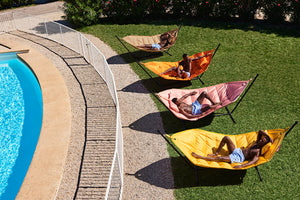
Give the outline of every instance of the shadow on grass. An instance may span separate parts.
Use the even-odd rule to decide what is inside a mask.
[[[148,183],[157,187],[168,189],[181,188],[199,187],[204,186],[211,186],[238,185],[243,183],[243,179],[246,174],[246,170],[232,170],[216,169],[204,168],[198,171],[199,184],[196,186],[196,179],[195,174],[193,169],[187,165],[181,157],[175,157],[171,158],[165,158],[143,168],[139,170],[133,174],[125,174],[130,175],[140,180]],[[172,162],[172,166],[177,168],[175,171],[173,168],[174,184],[173,184],[172,175],[169,168],[170,166],[170,161]]]
[[[187,87],[192,85],[192,82],[190,81],[181,81],[167,80],[160,77],[155,77],[151,78],[139,80],[121,89],[121,91],[125,92],[144,93],[157,93],[167,89],[176,88],[182,88]],[[146,91],[145,88],[141,87],[141,84],[145,87],[148,89]]]
[[[297,24],[288,22],[284,22],[280,24],[273,24],[265,20],[256,19],[249,21],[244,21],[237,18],[227,19],[197,18],[189,18],[181,19],[163,18],[166,20],[148,20],[142,23],[144,24],[155,25],[172,25],[177,26],[180,24],[183,26],[191,26],[207,28],[218,30],[232,30],[237,29],[245,31],[252,31],[269,34],[276,34],[280,36],[300,37],[300,24]],[[117,23],[113,23],[106,21],[101,24],[119,24]],[[118,23],[123,25],[127,23],[125,23]]]
[[[163,53],[159,52],[158,53],[154,52],[148,52],[137,50],[139,51],[135,51],[121,54],[114,56],[111,57],[107,59],[108,64],[122,64],[124,63],[120,63],[120,62],[120,60],[121,59],[116,59],[117,56],[117,58],[121,57],[125,62],[129,64],[138,61],[142,61],[150,59],[157,58],[163,56]],[[115,61],[119,61],[119,62],[117,62]]]
[[[175,188],[199,187],[204,186],[211,186],[234,185],[238,185],[243,183],[243,179],[246,174],[246,170],[230,170],[224,169],[202,168],[198,168],[198,184],[196,184],[196,178],[195,169],[191,168],[181,157],[172,157],[171,160],[173,169],[174,181]]]
[[[158,134],[158,130],[160,130],[161,124],[157,124],[157,122],[160,118],[163,120],[163,124],[169,125],[164,127],[173,127],[170,129],[166,130],[166,132],[171,134],[188,129],[195,128],[199,128],[207,126],[211,124],[214,117],[213,115],[209,115],[203,118],[196,121],[184,121],[175,117],[170,111],[161,111],[163,112],[158,112],[150,113],[137,120],[129,125],[128,127],[132,129],[137,131],[149,133]]]

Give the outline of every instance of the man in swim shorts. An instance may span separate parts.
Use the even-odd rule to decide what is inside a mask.
[[[208,53],[202,56],[199,56],[195,58],[188,58],[190,57],[186,54],[183,54],[183,60],[179,62],[178,67],[173,67],[161,73],[162,74],[164,74],[171,71],[175,70],[180,78],[189,78],[191,75],[192,65],[192,61],[194,61],[200,59],[209,55],[211,53]]]
[[[186,116],[187,117],[192,118],[196,117],[201,116],[207,111],[212,108],[214,108],[221,104],[219,103],[215,103],[208,94],[206,91],[205,93],[205,91],[201,93],[195,102],[190,105],[186,104],[183,100],[190,96],[197,94],[195,91],[187,94],[186,94],[179,99],[175,98],[172,99],[172,102],[176,104],[180,112]],[[207,99],[213,104],[211,105],[203,105],[202,103],[205,97]]]
[[[150,44],[146,44],[138,46],[136,47],[148,49],[151,50],[155,50],[160,51],[161,49],[161,48],[165,47],[169,44],[169,40],[168,40],[171,36],[168,33],[162,34],[160,38],[160,42],[158,43]]]
[[[208,157],[201,156],[193,152],[192,151],[192,156],[209,161],[225,162],[232,163],[242,163],[246,160],[250,161],[249,162],[241,165],[237,165],[233,167],[236,168],[242,168],[256,163],[261,155],[261,151],[264,145],[265,145],[270,142],[273,143],[273,141],[271,137],[264,131],[263,130],[259,130],[257,137],[257,139],[255,143],[249,147],[243,149],[237,148],[235,146],[231,139],[227,136],[223,137],[222,141],[221,141],[219,146],[214,154],[209,154],[207,155]],[[230,155],[226,156],[218,156],[219,152],[223,149],[222,148],[226,143]]]

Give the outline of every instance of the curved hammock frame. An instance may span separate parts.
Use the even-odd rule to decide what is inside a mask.
[[[200,155],[205,156],[208,154],[214,153],[220,142],[224,136],[229,136],[234,143],[237,148],[242,148],[251,145],[256,141],[257,137],[258,131],[252,132],[236,135],[228,135],[216,133],[198,129],[192,129],[184,131],[174,134],[171,136],[162,134],[160,131],[158,131],[163,137],[171,146],[188,164],[190,166],[195,169],[197,183],[198,185],[198,181],[197,170],[204,168],[226,169],[233,170],[244,170],[250,168],[255,167],[262,182],[262,178],[258,169],[258,166],[263,164],[271,160],[276,152],[280,149],[283,140],[294,127],[298,122],[297,120],[290,128],[282,129],[273,129],[265,130],[268,134],[273,140],[273,144],[269,143],[264,146],[262,150],[262,154],[259,159],[256,163],[246,167],[237,169],[232,167],[239,164],[234,163],[232,164],[224,162],[208,161],[202,159],[198,159],[192,156],[191,153],[194,152]],[[220,152],[221,155],[228,155],[228,150],[226,144]],[[178,151],[175,147],[176,146],[180,151]],[[248,161],[243,162],[247,163]]]
[[[247,81],[239,81],[223,83],[216,85],[208,87],[196,89],[171,89],[163,91],[155,95],[160,102],[174,114],[179,119],[191,121],[195,121],[204,117],[208,115],[221,108],[225,107],[227,113],[214,114],[214,116],[218,116],[229,115],[234,123],[236,123],[232,115],[247,93],[259,75],[257,74],[253,80],[251,79]],[[213,109],[208,110],[201,116],[190,118],[186,117],[186,116],[179,112],[177,105],[172,102],[172,98],[179,98],[188,93],[192,92],[194,91],[198,94],[191,96],[187,97],[184,101],[185,103],[190,104],[195,101],[202,92],[205,91],[210,95],[213,101],[218,102],[222,102],[222,104]],[[240,98],[236,105],[231,111],[227,107],[228,105],[236,101],[240,97]],[[204,99],[203,104],[211,104],[208,99]],[[241,97],[239,96],[243,93]]]

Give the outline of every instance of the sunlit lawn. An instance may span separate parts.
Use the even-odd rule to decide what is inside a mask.
[[[186,123],[187,128],[199,128],[219,133],[230,134],[239,134],[263,129],[286,128],[299,119],[300,95],[299,91],[300,81],[300,39],[296,30],[287,30],[287,28],[270,28],[265,26],[236,24],[232,23],[226,24],[213,22],[199,23],[183,23],[177,42],[170,50],[171,56],[165,54],[143,61],[146,62],[151,60],[164,61],[179,61],[183,53],[191,54],[212,49],[220,43],[220,47],[203,77],[204,86],[197,80],[192,81],[190,85],[184,88],[195,88],[208,86],[230,81],[247,80],[259,73],[259,77],[247,95],[233,115],[238,124],[233,124],[229,116],[215,117],[210,117],[191,123]],[[194,171],[169,147],[175,182],[175,195],[177,199],[296,199],[300,198],[299,188],[300,176],[299,166],[300,162],[299,145],[300,138],[298,125],[284,141],[281,150],[275,155],[271,161],[259,167],[264,180],[260,182],[255,168],[246,171],[212,170],[205,170],[199,173],[200,186],[195,186],[195,180]],[[127,35],[155,35],[176,28],[178,24],[171,22],[159,22],[153,23],[136,25],[132,24],[126,25],[109,24],[84,27],[81,31],[95,35],[108,44],[128,61],[134,70],[140,77],[148,89],[157,92],[161,90],[157,87],[133,60],[115,36],[123,37]],[[163,107],[154,97],[161,114],[165,130],[169,134],[183,130],[182,123]],[[136,50],[127,45],[132,52]],[[161,81],[160,77],[155,80]],[[235,106],[230,104],[229,108]]]

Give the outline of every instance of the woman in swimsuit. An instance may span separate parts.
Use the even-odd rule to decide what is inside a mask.
[[[259,130],[256,142],[252,145],[242,150],[240,148],[236,148],[234,144],[231,139],[227,136],[224,137],[221,142],[219,146],[214,154],[209,154],[207,155],[208,157],[201,156],[193,152],[192,151],[192,156],[202,159],[210,161],[225,162],[232,163],[236,162],[238,163],[242,163],[246,160],[250,161],[249,162],[241,165],[237,165],[233,167],[236,168],[242,168],[256,163],[261,155],[261,150],[263,146],[270,142],[273,143],[273,141],[271,137],[264,131],[263,130]],[[218,155],[222,148],[225,144],[227,144],[229,155],[227,156],[218,156]]]

